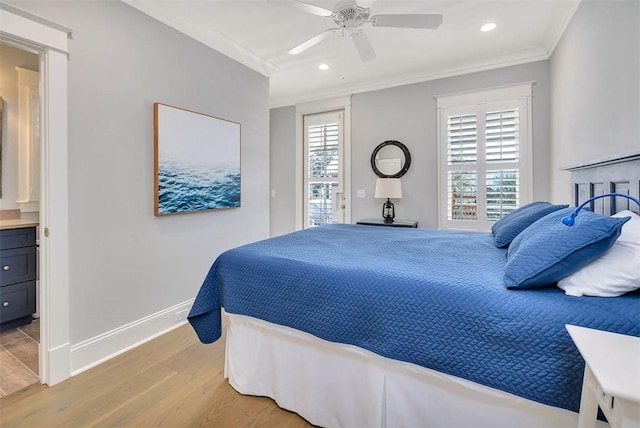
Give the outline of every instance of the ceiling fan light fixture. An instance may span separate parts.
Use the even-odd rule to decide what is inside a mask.
[[[374,60],[377,57],[372,45],[362,27],[366,24],[376,27],[422,29],[436,29],[442,24],[443,18],[441,14],[383,14],[371,16],[369,8],[360,6],[353,0],[340,0],[331,11],[307,3],[301,0],[266,0],[275,3],[279,1],[285,2],[305,12],[330,18],[338,26],[326,30],[309,39],[287,52],[292,55],[296,55],[308,49],[329,37],[335,32],[340,31],[343,37],[350,36],[362,61],[366,63]]]
[[[329,69],[330,68],[328,64],[324,63],[323,63],[318,66],[319,71],[320,70],[325,71]]]
[[[483,25],[480,30],[483,32],[488,32],[493,30],[496,28],[496,24],[491,22]]]

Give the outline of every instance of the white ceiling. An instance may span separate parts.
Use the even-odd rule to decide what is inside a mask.
[[[335,27],[331,19],[304,13],[283,2],[260,0],[123,0],[124,2],[269,77],[270,81],[270,104],[274,107],[461,74],[534,61],[548,59],[581,0],[424,0],[420,1],[390,0],[358,0],[359,5],[371,8],[371,14],[400,13],[435,13],[443,15],[443,24],[435,30],[364,27],[377,54],[376,60],[362,64],[351,41],[339,33],[298,55],[289,55],[287,51],[325,29]],[[331,10],[338,0],[304,0],[308,2]],[[479,28],[488,21],[498,24],[494,31],[482,33]],[[331,68],[325,72],[318,69],[320,63],[327,63]]]

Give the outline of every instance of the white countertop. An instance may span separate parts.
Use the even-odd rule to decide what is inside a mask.
[[[39,225],[39,221],[35,220],[11,219],[7,219],[5,220],[0,220],[0,230],[19,228],[31,227]]]

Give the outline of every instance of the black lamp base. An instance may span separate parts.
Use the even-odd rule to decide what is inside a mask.
[[[382,216],[384,220],[385,223],[393,223],[395,217],[395,213],[394,204],[390,201],[389,197],[386,202],[383,205]]]

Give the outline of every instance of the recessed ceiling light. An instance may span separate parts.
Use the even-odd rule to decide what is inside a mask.
[[[329,69],[329,66],[327,64],[323,63],[324,64],[320,64],[318,67],[319,70],[323,70],[324,71]]]
[[[484,32],[486,32],[494,30],[496,28],[496,24],[494,23],[487,23],[481,27],[481,31]]]

